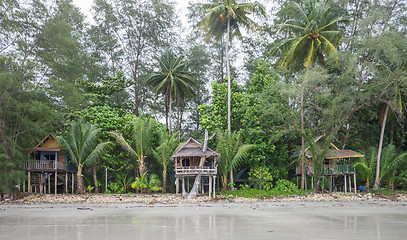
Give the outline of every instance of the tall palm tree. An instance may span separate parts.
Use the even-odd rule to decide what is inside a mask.
[[[99,135],[102,129],[96,127],[96,125],[89,124],[82,121],[78,123],[71,124],[71,127],[66,138],[58,137],[58,139],[66,150],[68,151],[71,160],[76,164],[78,168],[77,177],[78,182],[78,186],[77,193],[84,193],[85,191],[82,173],[85,166],[94,162],[109,149],[107,148],[113,143],[109,142],[105,142],[99,143]]]
[[[172,100],[175,98],[179,99],[185,97],[192,97],[193,95],[192,87],[195,85],[195,81],[190,73],[186,64],[183,60],[183,56],[176,57],[171,50],[167,50],[158,60],[158,66],[159,70],[155,72],[148,78],[147,83],[148,84],[154,87],[154,91],[157,93],[162,93],[164,96],[167,118],[167,122],[170,135],[172,130],[171,124],[172,106]]]
[[[206,31],[205,37],[205,41],[209,42],[212,37],[217,41],[221,40],[226,35],[225,46],[225,53],[227,73],[228,83],[228,131],[231,132],[231,85],[230,83],[231,79],[230,74],[229,57],[228,46],[233,37],[237,37],[242,38],[240,27],[242,27],[250,31],[254,32],[260,29],[258,24],[248,17],[249,14],[260,13],[264,16],[264,8],[259,2],[249,3],[246,2],[242,3],[238,3],[234,0],[212,0],[212,3],[203,4],[199,4],[200,9],[203,11],[207,11],[208,13],[201,21],[196,24],[194,28],[199,28]]]
[[[308,73],[309,68],[313,66],[316,61],[323,66],[325,66],[325,58],[336,52],[341,38],[341,33],[339,30],[339,24],[348,20],[342,17],[335,17],[328,6],[315,0],[310,0],[301,5],[296,2],[284,9],[287,19],[283,24],[279,25],[280,31],[287,33],[289,37],[283,40],[275,47],[275,51],[281,51],[279,62],[280,66],[284,68],[294,65],[294,66],[303,65]],[[302,174],[301,189],[303,189],[305,180],[304,161],[304,149],[305,143],[303,135],[302,138],[302,151],[301,158]],[[304,108],[303,91],[304,86],[301,87],[301,130],[304,135],[304,115],[303,110]]]
[[[163,179],[162,184],[163,182],[163,190],[164,194],[166,192],[167,178],[167,174],[168,166],[171,162],[171,157],[179,144],[179,140],[177,138],[178,132],[172,135],[169,135],[168,131],[162,130],[160,134],[160,146],[158,146],[154,152],[155,156],[156,154],[156,159],[158,159],[163,168],[162,179]]]
[[[219,168],[221,175],[223,187],[222,188],[223,192],[227,187],[228,178],[227,176],[230,172],[230,183],[233,183],[233,177],[232,172],[244,159],[249,151],[253,148],[253,144],[242,144],[241,137],[240,133],[226,131],[222,131],[218,129],[217,132],[217,137],[218,141],[217,146],[217,152],[221,155],[219,163]]]
[[[131,156],[136,157],[135,165],[135,169],[137,169],[138,164],[138,175],[137,170],[135,175],[142,176],[147,170],[145,159],[150,151],[152,147],[153,137],[152,137],[154,129],[153,121],[150,119],[146,120],[140,117],[133,119],[133,126],[130,135],[130,139],[125,139],[121,133],[117,132],[109,132],[109,133],[125,151],[129,153]]]

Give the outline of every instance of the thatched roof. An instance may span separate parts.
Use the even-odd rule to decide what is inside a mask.
[[[203,156],[208,157],[218,157],[221,155],[216,152],[212,150],[209,148],[207,148],[206,152],[203,152],[202,147],[203,149],[203,145],[199,142],[191,137],[189,140],[174,153],[171,158],[172,159],[179,157],[199,157]]]
[[[328,149],[325,159],[332,159],[345,158],[349,158],[364,157],[364,155],[355,151],[351,150],[341,150],[332,143],[330,143],[332,148]],[[312,153],[311,153],[309,144],[307,143],[305,147],[305,156],[308,158],[312,158]],[[301,156],[301,148],[294,153],[294,154],[289,157],[291,158],[295,158]],[[319,145],[321,144],[317,143],[323,136],[317,136],[319,137],[314,138],[314,142]]]
[[[353,158],[360,157],[364,157],[364,155],[355,151],[351,150],[343,150],[329,149],[325,158],[328,159],[346,158]]]

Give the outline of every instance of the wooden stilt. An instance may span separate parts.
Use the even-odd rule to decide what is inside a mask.
[[[204,194],[205,194],[204,191],[204,178],[201,178],[201,193]]]
[[[185,186],[185,179],[186,178],[182,177],[182,196],[185,197],[186,197]]]
[[[189,178],[187,178],[187,192],[190,192],[189,186],[190,188],[189,183]]]
[[[47,173],[48,181],[48,194],[52,193],[51,192],[50,190],[51,188],[51,179],[50,181],[51,176],[50,173]]]
[[[24,179],[23,184],[23,192],[26,192],[26,183]]]
[[[346,192],[347,188],[347,184],[346,179],[346,175],[347,174],[343,175],[345,183],[344,185],[345,189],[345,194],[347,191]]]
[[[68,193],[68,174],[66,171],[65,178],[65,193]]]
[[[108,170],[109,169],[105,168],[105,191],[109,190],[108,189]]]
[[[349,182],[348,180],[349,184],[349,191],[351,194],[352,190],[351,179],[351,175],[349,175],[348,178]]]
[[[354,178],[354,191],[356,194],[357,190],[356,177],[356,173],[353,174]]]
[[[209,193],[209,199],[211,199],[212,185],[212,176],[209,176],[209,191],[208,189]]]
[[[305,185],[305,189],[307,189],[307,176],[305,176],[304,181]]]
[[[296,177],[297,186],[297,188],[299,183],[298,182],[298,174]]]
[[[31,173],[32,172],[28,171],[28,192],[31,193],[32,192],[31,179]]]
[[[332,192],[333,186],[333,176],[330,176],[330,186],[329,191]]]
[[[57,194],[57,171],[55,171],[55,175],[54,186],[54,194]]]
[[[74,194],[74,173],[71,174],[72,178],[72,194]]]
[[[40,182],[39,189],[41,195],[43,192],[43,173],[41,173],[40,178]]]
[[[216,196],[216,176],[212,177],[214,178],[213,185],[214,183],[213,190],[213,198],[217,197]]]
[[[176,186],[176,194],[180,193],[179,192],[179,179],[177,176],[175,184]]]

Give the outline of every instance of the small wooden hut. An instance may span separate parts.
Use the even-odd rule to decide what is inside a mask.
[[[69,163],[68,155],[61,147],[61,143],[50,133],[42,140],[32,150],[28,155],[29,159],[25,163],[25,169],[27,170],[28,178],[27,188],[28,186],[28,192],[32,192],[47,193],[61,193],[68,192],[68,186],[71,185],[72,193],[74,192],[75,178],[75,174],[77,173],[77,169],[75,165]],[[23,185],[23,191],[25,191],[25,182]]]
[[[205,148],[201,143],[191,137],[188,141],[175,152],[171,158],[174,163],[174,167],[176,182],[176,193],[179,194],[179,179],[182,183],[182,193],[184,197],[186,195],[185,184],[186,180],[189,183],[189,179],[195,180],[198,175],[200,178],[200,186],[199,191],[203,193],[205,192],[205,188],[207,187],[209,194],[210,198],[213,191],[213,196],[215,196],[215,192],[217,171],[217,158],[221,155],[214,151],[209,148]],[[189,184],[187,184],[188,189],[189,188]]]
[[[341,150],[332,143],[331,142],[331,146],[326,155],[322,170],[322,175],[330,180],[329,190],[332,191],[342,190],[346,192],[354,190],[356,193],[356,170],[353,166],[354,160],[356,158],[364,157],[364,155],[352,150]],[[312,155],[309,144],[305,149],[305,154],[304,169],[306,180],[309,176],[312,180],[314,176],[314,167],[313,162]],[[296,164],[297,186],[298,184],[298,178],[303,176],[302,175],[301,159]],[[301,151],[298,151],[297,153],[291,156],[291,158],[301,158]],[[323,137],[320,136],[314,139],[316,143]],[[313,186],[313,182],[311,179],[311,189]],[[352,188],[352,176],[353,178],[353,189]]]

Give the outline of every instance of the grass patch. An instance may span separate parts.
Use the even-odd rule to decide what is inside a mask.
[[[407,194],[407,191],[403,190],[398,190],[384,189],[381,189],[377,190],[370,190],[369,193],[380,195],[389,196],[393,196],[399,194]]]

